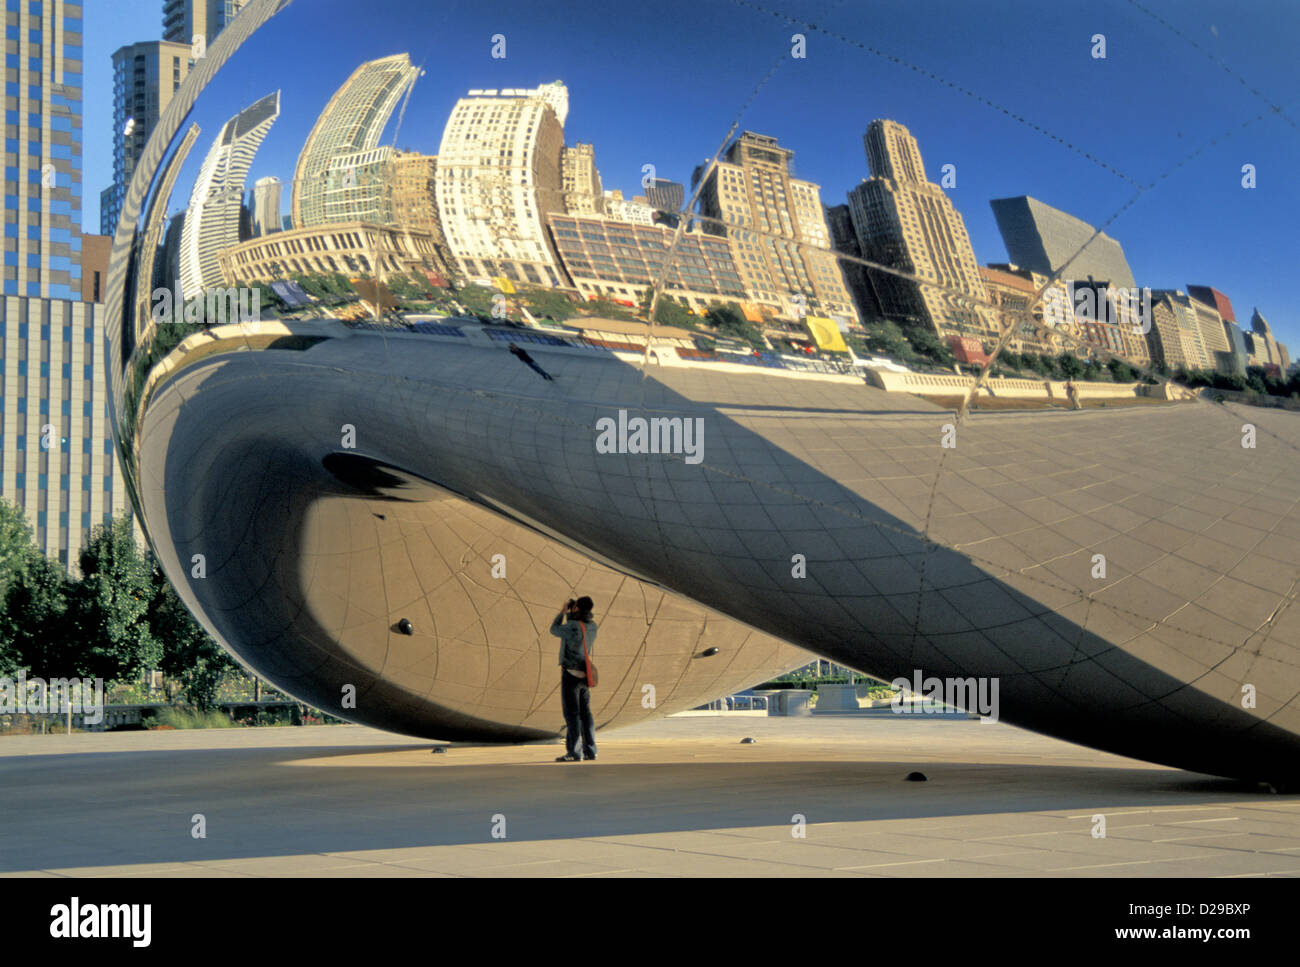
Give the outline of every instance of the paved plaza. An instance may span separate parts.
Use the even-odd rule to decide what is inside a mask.
[[[555,764],[559,744],[500,746],[453,745],[434,755],[435,744],[355,726],[137,732],[0,738],[0,876],[610,876],[1243,877],[1300,875],[1300,797],[1117,757],[1014,728],[960,717],[857,714],[786,718],[732,714],[672,717],[599,735],[600,758],[593,763]],[[904,781],[914,770],[926,774],[927,782]]]

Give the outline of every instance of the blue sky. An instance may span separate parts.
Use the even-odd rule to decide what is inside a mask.
[[[836,205],[867,172],[861,135],[874,117],[898,119],[918,138],[930,179],[953,163],[958,181],[948,194],[964,216],[980,263],[1007,260],[988,201],[1027,193],[1099,226],[1123,210],[1106,231],[1122,243],[1139,284],[1162,289],[1209,283],[1228,294],[1243,324],[1257,305],[1297,355],[1300,345],[1296,226],[1300,223],[1300,71],[1300,5],[1290,0],[1108,0],[978,3],[961,0],[846,0],[680,0],[634,5],[367,0],[362,17],[354,0],[294,0],[224,69],[193,113],[205,132],[189,162],[195,168],[224,119],[270,91],[281,88],[284,110],[249,175],[291,178],[296,155],[314,116],[361,61],[404,51],[425,67],[400,130],[384,138],[397,146],[435,153],[451,106],[469,88],[532,86],[559,78],[571,89],[566,143],[593,142],[604,185],[638,194],[642,164],[655,164],[659,175],[688,183],[692,167],[712,153],[765,74],[790,51],[793,32],[807,35],[806,59],[785,59],[741,117],[741,127],[770,134],[795,151],[796,173],[821,185],[823,202]],[[89,0],[87,7],[85,225],[97,230],[98,192],[110,179],[111,53],[122,44],[159,36],[161,0]],[[506,59],[491,58],[491,36],[506,35]],[[1257,188],[1242,188],[1242,165],[1255,165]],[[1107,57],[1092,58],[1093,34],[1105,34]],[[1172,24],[1181,37],[1146,14],[1146,9]]]

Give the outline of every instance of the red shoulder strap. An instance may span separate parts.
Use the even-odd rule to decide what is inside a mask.
[[[584,651],[584,659],[590,660],[588,658],[586,640],[587,634],[585,624],[584,622],[579,621],[580,628],[582,629],[582,640]]]

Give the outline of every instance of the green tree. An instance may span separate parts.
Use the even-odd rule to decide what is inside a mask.
[[[23,667],[40,676],[81,676],[90,668],[71,621],[68,605],[74,589],[64,568],[44,556],[33,546],[25,563],[13,576],[7,587],[0,612],[0,673],[10,674]]]
[[[25,568],[35,550],[30,525],[23,510],[8,500],[0,499],[0,600],[9,585]]]
[[[659,298],[655,313],[655,322],[659,324],[675,326],[680,328],[697,329],[697,317],[691,314],[689,310],[670,295],[663,293]],[[652,294],[652,288],[646,288],[643,293],[640,302],[643,311],[648,312]]]
[[[706,313],[704,319],[706,323],[717,331],[718,335],[745,341],[756,348],[763,348],[764,344],[761,334],[757,328],[745,318],[740,307],[731,302],[723,305],[711,307]]]
[[[81,580],[77,583],[70,603],[71,619],[78,646],[85,656],[87,667],[82,673],[112,681],[127,679],[144,670],[158,667],[162,656],[162,645],[150,630],[148,617],[149,605],[153,596],[152,565],[136,545],[129,518],[123,517],[96,528],[80,555]]]
[[[927,358],[940,365],[950,366],[955,362],[955,358],[948,344],[943,340],[931,329],[921,326],[909,326],[903,331],[916,353]]]
[[[904,361],[910,361],[915,359],[916,354],[901,328],[894,322],[887,320],[880,320],[867,326],[864,341],[868,351],[889,355]]]
[[[1116,359],[1112,359],[1107,363],[1113,377],[1116,382],[1135,382],[1138,378],[1138,372],[1130,365],[1122,360]]]
[[[1071,353],[1067,352],[1061,355],[1058,361],[1060,370],[1067,379],[1077,379],[1083,376],[1085,367],[1083,362]]]
[[[204,712],[216,708],[218,687],[225,673],[236,670],[238,666],[193,617],[182,602],[160,567],[154,561],[151,574],[152,594],[148,610],[148,623],[153,636],[163,645],[159,667],[168,678],[180,681],[189,703]]]

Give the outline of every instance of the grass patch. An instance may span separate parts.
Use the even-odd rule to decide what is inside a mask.
[[[156,711],[145,727],[153,729],[193,729],[238,728],[238,724],[220,711],[199,712],[172,708],[161,708]]]

